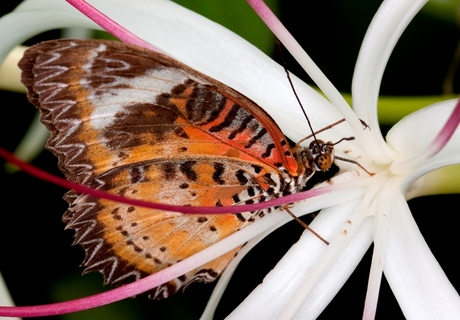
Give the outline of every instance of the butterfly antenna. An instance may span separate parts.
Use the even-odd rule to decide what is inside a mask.
[[[352,163],[356,165],[362,169],[371,176],[375,175],[373,174],[375,173],[370,172],[366,169],[358,162],[354,160],[349,159],[337,156],[334,156],[334,159],[346,162]],[[334,146],[343,141],[350,141],[355,139],[355,137],[345,137],[332,144]]]
[[[312,127],[311,123],[307,114],[297,94],[285,62],[283,54],[282,53],[280,41],[276,41],[277,50],[280,56],[282,64],[287,76],[289,83],[296,98],[306,119],[312,134],[305,137],[297,142],[296,146],[300,145],[300,143],[312,137],[315,141],[319,147],[319,144],[316,135],[321,132],[329,129],[345,121],[345,119],[342,119],[315,132]],[[371,176],[375,175],[374,174],[365,169],[363,166],[356,161],[336,156],[334,158],[342,161],[352,163],[358,166]],[[343,138],[331,145],[335,145],[343,141],[347,141],[354,140],[354,137],[350,137],[346,138]],[[298,218],[293,215],[287,208],[284,209],[295,219],[305,227],[305,224],[300,222]],[[361,122],[365,129],[370,128],[364,121],[360,119]],[[326,242],[325,240],[321,238],[312,230],[307,226],[306,228],[310,230],[322,240]]]
[[[372,176],[376,174],[367,170],[358,162],[354,160],[349,159],[340,157],[338,156],[334,156],[334,159],[342,161],[351,163],[356,165],[365,171],[370,176]]]
[[[290,74],[287,68],[286,62],[285,62],[283,54],[282,55],[281,45],[279,41],[276,41],[277,50],[280,56],[282,65],[286,73],[289,83],[296,98],[307,121],[309,127],[312,133],[313,134],[308,137],[313,137],[316,142],[318,144],[315,133],[313,129],[310,121],[309,118],[306,113],[300,99],[297,94],[295,88],[291,79]]]
[[[322,128],[323,129],[318,130],[312,134],[305,137],[298,141],[297,145],[298,145],[304,141],[308,139],[309,139],[315,135],[327,130],[345,121],[345,119],[341,119],[327,126]],[[353,140],[354,138],[353,139],[347,138],[345,139],[348,139]]]

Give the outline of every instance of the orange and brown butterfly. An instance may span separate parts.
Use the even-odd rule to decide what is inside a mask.
[[[68,180],[112,193],[153,202],[192,206],[229,206],[262,202],[300,191],[315,171],[327,170],[333,160],[333,148],[331,144],[320,145],[313,143],[311,149],[298,146],[291,147],[274,120],[261,108],[240,93],[164,55],[122,43],[96,40],[58,40],[41,43],[28,49],[19,65],[22,70],[22,81],[27,87],[29,100],[40,109],[42,121],[52,134],[46,146],[59,158],[59,166]],[[63,219],[69,229],[75,229],[75,243],[86,249],[85,272],[98,271],[104,275],[105,283],[120,285],[149,275],[187,258],[233,233],[268,213],[271,209],[235,214],[191,215],[130,206],[71,191],[64,195],[70,206]],[[217,278],[237,252],[238,248],[182,276],[150,291],[150,297],[155,299],[166,298],[195,281],[210,282]]]

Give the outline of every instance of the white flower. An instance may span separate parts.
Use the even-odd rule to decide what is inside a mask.
[[[364,318],[370,318],[374,316],[381,275],[383,271],[406,317],[412,319],[454,318],[460,316],[460,299],[426,244],[417,227],[407,206],[406,200],[424,193],[423,176],[441,167],[460,163],[460,133],[456,132],[444,147],[441,141],[446,133],[437,136],[456,105],[456,101],[448,101],[428,107],[405,118],[393,127],[384,141],[379,131],[376,112],[379,87],[384,69],[393,48],[404,29],[425,2],[410,0],[386,0],[382,4],[371,25],[362,46],[353,78],[353,113],[340,96],[311,64],[303,53],[282,29],[277,34],[295,57],[307,68],[334,105],[296,78],[293,79],[296,90],[315,128],[321,128],[344,117],[348,123],[333,128],[322,134],[325,140],[337,141],[344,137],[354,136],[357,140],[340,143],[336,148],[336,153],[356,160],[376,175],[371,177],[352,164],[340,163],[341,173],[333,178],[333,186],[325,187],[326,193],[296,204],[293,209],[299,216],[325,207],[310,226],[331,242],[327,247],[307,231],[262,283],[228,318],[233,319],[316,318],[340,289],[373,241],[374,254]],[[123,9],[124,0],[92,0],[95,6],[120,24],[165,53],[245,94],[269,112],[288,136],[295,141],[309,133],[282,68],[252,46],[229,31],[171,2],[162,0],[138,0],[129,2],[129,13]],[[9,52],[16,44],[36,33],[48,29],[72,25],[93,26],[90,21],[59,0],[34,0],[24,2],[11,16],[0,19],[1,54]],[[210,252],[222,252],[249,240],[245,253],[264,236],[290,219],[281,212],[269,215],[205,251],[200,257],[210,259]],[[18,18],[21,22],[20,31],[12,37],[5,34],[6,28],[17,27]],[[220,281],[225,281],[238,262],[235,258]],[[363,130],[359,118],[370,126],[372,130]],[[439,153],[433,152],[433,147],[443,147]],[[276,21],[268,24],[277,28]],[[215,301],[211,300],[210,314]]]

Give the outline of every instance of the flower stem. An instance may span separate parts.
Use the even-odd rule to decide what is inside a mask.
[[[346,101],[340,93],[303,49],[300,45],[262,0],[247,0],[259,16],[302,67],[328,98],[339,110],[348,123],[354,128],[358,139],[362,132],[362,127],[361,123],[352,110]]]
[[[85,15],[90,19],[99,25],[108,32],[119,39],[125,43],[136,45],[147,49],[156,51],[158,50],[120,25],[88,3],[84,0],[65,0],[70,4]]]

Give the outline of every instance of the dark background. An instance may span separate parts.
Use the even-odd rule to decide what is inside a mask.
[[[82,269],[78,267],[85,255],[80,247],[72,247],[73,231],[64,231],[61,216],[68,206],[62,199],[63,189],[31,177],[21,172],[10,175],[0,169],[0,179],[2,187],[2,213],[0,225],[0,269],[17,305],[32,305],[56,302],[84,296],[104,290],[102,286],[102,277],[98,274],[80,275]],[[298,2],[282,1],[280,16],[287,27],[341,92],[349,92],[353,70],[361,41],[368,25],[381,2],[365,0],[311,2],[305,7],[300,8]],[[442,83],[452,60],[459,36],[459,30],[455,25],[440,21],[425,14],[419,14],[409,27],[396,48],[384,76],[381,91],[383,95],[441,95]],[[89,311],[51,318],[56,319],[89,319],[93,317],[100,319],[198,319],[213,289],[213,285],[194,284],[183,293],[163,301],[150,301],[145,297],[139,297]],[[302,229],[297,223],[291,223],[271,235],[259,245],[243,260],[231,281],[216,314],[216,319],[222,319],[243,300],[300,236]],[[443,222],[453,213],[447,209],[458,207],[459,195],[446,195],[420,198],[409,202],[413,214],[427,242],[451,281],[457,287],[460,282],[451,251],[447,247],[457,247],[456,224]],[[342,317],[354,319],[362,316],[371,258],[369,252],[346,284],[321,316],[321,319],[336,319],[338,310]],[[0,118],[0,146],[12,151],[18,144],[35,113],[35,109],[27,102],[25,95],[1,91],[3,104],[2,114]],[[403,319],[402,313],[387,283],[383,280],[377,315],[377,319]],[[55,157],[45,150],[32,164],[59,176]],[[290,70],[309,81],[290,58],[286,57]],[[2,5],[3,14],[13,9],[15,1],[9,1]],[[42,39],[60,37],[57,32],[44,35]]]

